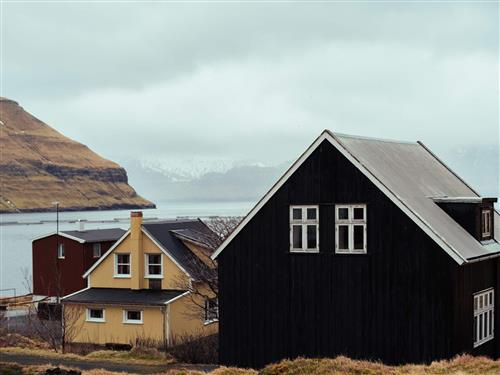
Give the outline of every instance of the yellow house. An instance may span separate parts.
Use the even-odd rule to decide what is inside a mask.
[[[192,284],[205,285],[199,280],[200,270],[210,269],[209,257],[211,250],[209,237],[212,233],[201,220],[179,220],[143,222],[141,212],[132,212],[130,229],[82,276],[87,278],[88,287],[63,298],[66,342],[78,343],[109,344],[127,344],[134,345],[140,340],[161,344],[172,345],[188,337],[194,337],[216,333],[218,329],[218,313],[217,302],[206,286],[206,293],[198,293]]]

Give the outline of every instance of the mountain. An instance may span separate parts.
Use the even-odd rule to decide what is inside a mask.
[[[207,165],[202,174],[198,169],[192,171],[188,165],[184,165],[186,169],[173,165],[164,166],[159,163],[144,163],[138,160],[127,160],[122,162],[129,172],[130,178],[134,185],[157,201],[188,201],[192,202],[223,201],[253,201],[261,197],[276,181],[291,163],[287,162],[274,166],[264,166],[256,164],[238,164],[224,163],[224,167],[220,167],[222,162],[217,162],[211,167]]]
[[[0,97],[0,212],[36,212],[54,210],[53,202],[58,201],[61,210],[122,209],[139,208],[154,208],[154,204],[138,195],[134,189],[129,185],[126,170],[117,164],[101,157],[84,145],[66,137],[25,111],[16,101]]]

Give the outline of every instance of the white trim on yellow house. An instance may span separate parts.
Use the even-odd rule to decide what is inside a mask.
[[[102,263],[107,256],[112,253],[114,249],[120,245],[130,233],[130,229],[128,229],[120,239],[118,239],[116,243],[107,250],[105,254],[100,257],[98,261],[97,261],[84,273],[82,277],[84,278],[88,277],[93,270],[101,263]]]
[[[191,278],[191,276],[172,256],[168,251],[168,250],[163,247],[145,228],[141,227],[141,231],[165,254],[175,265],[189,277]],[[99,264],[104,261],[105,258],[111,254],[116,247],[130,234],[130,228],[106,253],[95,263],[94,263],[92,267],[83,274],[83,278],[89,277],[93,270],[96,269]]]

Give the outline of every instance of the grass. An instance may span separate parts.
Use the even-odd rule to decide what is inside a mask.
[[[165,365],[173,362],[173,358],[167,358],[161,353],[155,354],[145,353],[138,351],[117,351],[105,350],[93,352],[84,356],[71,353],[61,354],[48,349],[29,349],[17,347],[4,347],[0,349],[0,357],[2,353],[16,353],[39,356],[52,359],[70,359],[82,361],[92,361],[96,362],[107,361],[117,363],[126,363],[140,365]]]
[[[331,359],[314,359],[298,358],[294,360],[284,360],[278,363],[272,364],[259,371],[248,369],[220,367],[212,371],[208,375],[354,375],[468,375],[489,375],[500,374],[500,360],[494,360],[484,357],[475,357],[468,355],[460,355],[451,360],[436,361],[428,365],[416,365],[412,364],[399,366],[390,366],[376,362],[356,360],[341,356]],[[45,350],[38,349],[2,348],[0,352],[18,352],[43,356],[51,358],[71,358],[88,361],[107,361],[148,365],[164,365],[170,363],[167,359],[159,358],[148,352],[139,353],[130,352],[98,351],[86,356],[81,356],[73,354],[59,354]],[[21,367],[14,364],[0,363],[0,373],[11,375],[26,375],[37,374],[52,366],[33,366]],[[88,371],[82,371],[82,375],[125,375],[125,372],[112,372],[100,369]],[[165,375],[203,375],[204,373],[197,371],[173,369],[162,374]]]

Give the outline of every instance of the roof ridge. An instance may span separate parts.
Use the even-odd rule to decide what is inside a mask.
[[[481,197],[481,194],[480,194],[473,188],[460,176],[452,169],[441,159],[433,152],[421,141],[417,141],[418,146],[419,145],[426,151],[439,163],[444,167],[466,186],[475,194],[479,197]]]
[[[181,223],[190,222],[194,222],[198,221],[197,217],[196,219],[169,219],[153,221],[147,221],[145,222],[143,221],[142,225],[147,225],[162,224]]]
[[[325,129],[325,132],[328,132],[330,135],[344,138],[348,138],[364,140],[381,142],[392,143],[402,144],[417,145],[418,142],[412,141],[399,140],[383,138],[365,136],[349,134],[344,133],[332,132],[331,130]]]

